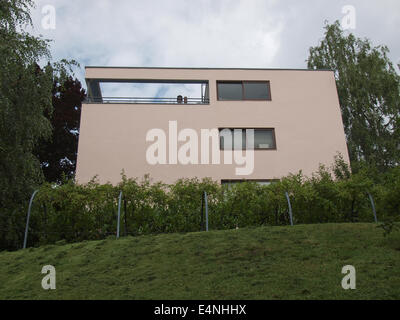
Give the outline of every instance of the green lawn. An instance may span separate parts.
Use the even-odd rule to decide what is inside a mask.
[[[0,299],[400,299],[400,232],[394,231],[385,239],[381,229],[374,224],[324,224],[320,225],[302,225],[291,227],[266,227],[184,234],[169,234],[102,240],[63,245],[52,245],[13,252],[0,252]],[[41,270],[43,265],[54,265],[57,272],[57,290],[43,290],[41,286],[42,275]],[[342,266],[349,264],[357,269],[357,290],[342,290]]]

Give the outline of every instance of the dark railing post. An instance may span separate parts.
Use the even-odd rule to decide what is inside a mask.
[[[288,204],[289,213],[291,226],[293,226],[293,220],[292,209],[290,199],[288,193],[289,192],[285,192],[285,194]]]
[[[200,223],[201,229],[202,230],[204,226],[204,193],[202,193],[201,196],[201,219]]]
[[[375,223],[378,223],[377,217],[376,210],[373,198],[371,194],[369,192],[368,195],[370,200],[373,213],[374,217]]]
[[[120,214],[122,194],[122,190],[119,195],[118,206],[118,212],[117,217],[118,215],[117,226],[117,234],[116,238],[118,239],[120,234]]]
[[[206,222],[206,229],[207,233],[209,231],[208,222],[208,201],[207,194],[208,193],[204,192],[205,206]]]
[[[27,219],[26,223],[25,234],[24,238],[23,249],[27,248],[26,247],[28,234],[29,223],[31,211],[32,204],[35,196],[39,190],[35,190],[37,191],[34,191],[30,199],[27,215]]]
[[[124,233],[126,237],[127,234],[127,202],[125,197],[124,199]]]

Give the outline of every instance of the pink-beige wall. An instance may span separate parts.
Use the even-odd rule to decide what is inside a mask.
[[[210,89],[210,105],[124,104],[83,104],[82,109],[76,178],[79,183],[86,183],[97,174],[101,183],[110,182],[114,184],[120,182],[122,169],[130,177],[142,178],[147,173],[156,181],[171,183],[182,177],[210,177],[217,181],[228,179],[274,179],[302,170],[304,174],[310,175],[317,170],[320,164],[331,165],[336,154],[340,152],[348,163],[348,155],[334,77],[332,71],[221,69],[168,69],[112,68],[86,68],[86,79],[169,79],[209,80]],[[168,121],[178,121],[178,130],[189,128],[197,130],[200,137],[200,129],[240,127],[256,128],[258,127],[275,128],[277,150],[255,150],[254,173],[248,176],[237,176],[235,172],[236,164],[224,165],[221,157],[221,165],[149,165],[146,160],[146,150],[153,142],[146,142],[146,135],[149,130],[155,128],[163,129],[168,135]],[[270,80],[272,101],[217,101],[216,80]]]

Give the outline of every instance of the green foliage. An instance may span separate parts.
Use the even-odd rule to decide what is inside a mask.
[[[346,35],[338,21],[331,25],[326,25],[325,37],[318,46],[310,48],[308,67],[312,69],[330,69],[334,70],[350,157],[355,172],[362,161],[377,168],[381,171],[399,164],[400,160],[400,151],[397,146],[400,139],[400,79],[387,55],[389,51],[386,46],[373,47],[370,41],[357,38],[352,34]]]
[[[182,179],[171,185],[153,183],[147,175],[140,182],[136,179],[128,179],[123,173],[121,183],[116,186],[109,184],[98,184],[95,178],[86,185],[77,185],[70,180],[60,185],[47,183],[42,186],[34,201],[31,218],[28,241],[29,246],[53,243],[63,239],[69,242],[102,239],[116,235],[118,204],[118,196],[122,192],[120,235],[138,235],[160,233],[190,232],[204,230],[204,207],[202,216],[202,196],[205,190],[208,194],[209,214],[209,229],[231,229],[264,225],[286,225],[290,223],[285,191],[290,195],[294,224],[305,224],[339,222],[373,222],[374,220],[368,193],[373,196],[379,221],[400,221],[400,169],[396,168],[379,175],[379,179],[373,180],[367,166],[355,174],[351,174],[339,155],[331,168],[322,167],[308,179],[302,173],[292,174],[269,185],[260,185],[254,182],[246,182],[230,185],[221,185],[209,179]],[[0,248],[15,249],[22,246],[27,206],[27,201],[26,205],[0,211]]]
[[[31,25],[30,10],[34,5],[34,0],[1,0],[0,5],[0,143],[0,208],[14,208],[16,204],[26,202],[33,190],[43,182],[43,175],[39,161],[34,151],[39,141],[49,141],[52,136],[52,125],[49,120],[53,112],[52,99],[52,92],[54,83],[63,83],[72,72],[71,68],[78,64],[74,61],[63,60],[52,64],[48,63],[42,67],[39,66],[39,61],[50,61],[49,41],[33,36],[24,30],[25,27]],[[5,220],[13,220],[17,217],[4,217]]]
[[[18,33],[12,25],[16,23],[12,19],[13,15],[19,16],[24,14],[23,10],[12,13],[5,11],[5,6],[9,2],[1,3],[1,25],[8,26],[0,29],[0,80],[0,192],[0,206],[5,206],[11,203],[18,203],[25,199],[32,190],[33,186],[38,185],[42,180],[42,175],[38,161],[32,153],[33,148],[39,139],[48,139],[51,134],[51,125],[44,115],[45,112],[52,112],[51,97],[52,75],[52,68],[47,66],[41,70],[35,62],[48,56],[47,46],[46,42],[22,32]],[[7,12],[11,16],[5,16]]]
[[[86,96],[85,91],[78,80],[68,76],[68,70],[64,70],[65,74],[55,78],[53,82],[52,99],[52,103],[54,110],[52,113],[47,113],[46,116],[50,121],[52,126],[52,131],[51,140],[47,139],[41,139],[35,149],[35,153],[39,159],[45,179],[50,182],[61,182],[63,173],[67,178],[72,178],[75,173],[77,155],[79,131],[80,119],[82,102]],[[61,77],[67,77],[66,81],[62,82]]]

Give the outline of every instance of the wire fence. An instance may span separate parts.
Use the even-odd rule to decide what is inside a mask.
[[[117,213],[116,228],[116,232],[104,231],[97,232],[92,229],[73,231],[64,230],[60,231],[44,231],[36,230],[34,231],[35,235],[41,235],[45,238],[51,235],[73,235],[77,238],[87,237],[96,235],[100,238],[110,236],[115,236],[117,239],[120,238],[121,220],[121,210],[123,210],[124,219],[124,231],[121,233],[125,236],[129,235],[134,236],[140,235],[141,231],[131,232],[127,231],[127,212],[126,199],[124,199],[124,208],[122,208],[123,192],[120,191],[117,202],[118,204]],[[200,230],[209,231],[209,217],[208,196],[206,191],[203,191],[201,199],[200,226]],[[35,190],[30,199],[27,214],[23,246],[26,249],[29,231],[29,224],[31,215],[31,211],[35,196],[40,190]],[[288,192],[285,190],[284,195],[287,201],[287,212],[289,216],[289,222],[292,227],[294,224],[294,219],[290,197]],[[374,200],[371,194],[367,193],[371,206],[372,214],[376,223],[378,222]],[[147,234],[159,234],[163,232],[151,232]],[[42,207],[46,213],[46,208],[43,204]],[[4,233],[6,230],[0,228]]]
[[[305,178],[301,174],[288,176],[269,185],[261,185],[254,182],[237,183],[231,186],[223,185],[210,179],[182,179],[173,184],[151,183],[149,176],[140,181],[123,177],[118,185],[100,184],[92,181],[84,185],[76,184],[72,181],[59,185],[45,183],[23,203],[0,207],[0,250],[12,250],[46,244],[51,244],[63,240],[67,242],[102,239],[109,237],[138,236],[147,234],[178,233],[233,229],[266,225],[271,226],[294,226],[299,224],[386,221],[393,218],[396,222],[400,217],[400,192],[399,188],[400,170],[394,172],[377,185],[368,176],[355,174],[345,179],[334,179],[326,172],[322,171],[311,178]]]

